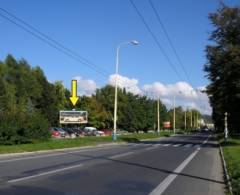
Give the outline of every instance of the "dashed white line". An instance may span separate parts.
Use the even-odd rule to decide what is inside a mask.
[[[38,177],[47,175],[60,172],[76,168],[84,166],[82,165],[84,164],[79,164],[77,165],[71,166],[59,169],[54,170],[41,173],[38,174],[25,177],[23,177],[15,179],[9,180],[8,183],[13,183],[21,181],[27,180]]]
[[[128,153],[119,154],[109,157],[112,159],[113,159],[126,156],[133,154],[135,152],[126,152]]]
[[[167,146],[171,145],[169,144],[163,144],[164,147]]]
[[[174,144],[173,147],[178,147],[182,144]]]

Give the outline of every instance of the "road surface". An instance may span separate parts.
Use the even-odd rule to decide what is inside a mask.
[[[92,195],[96,194],[101,195],[135,195],[146,194],[153,195],[157,194],[170,195],[220,195],[225,194],[226,189],[223,178],[223,171],[217,143],[210,134],[195,134],[191,135],[181,135],[150,141],[145,141],[138,143],[132,143],[100,147],[99,148],[81,149],[71,151],[32,155],[21,157],[8,157],[0,158],[0,195],[24,195],[28,194],[35,195]]]

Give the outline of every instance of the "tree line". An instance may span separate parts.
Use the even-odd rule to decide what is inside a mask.
[[[31,67],[25,59],[17,60],[11,55],[8,55],[5,60],[0,62],[0,144],[10,144],[27,143],[50,138],[49,128],[52,126],[59,126],[59,110],[72,110],[69,99],[70,95],[70,91],[63,86],[62,82],[58,81],[52,83],[48,81],[43,71],[40,67]],[[130,131],[145,131],[157,129],[157,101],[142,95],[136,95],[119,88],[118,91],[118,121],[117,119],[118,129]],[[75,108],[77,110],[84,110],[89,112],[87,125],[99,128],[107,128],[111,129],[113,125],[114,95],[114,87],[107,85],[97,90],[93,96],[81,96]],[[173,122],[172,109],[168,110],[166,106],[160,101],[160,112],[161,128],[163,128],[163,121],[169,121]],[[176,107],[176,129],[184,129],[184,119],[185,115],[184,110],[180,107]],[[190,110],[186,113],[187,121],[187,129],[190,129]],[[197,110],[193,110],[193,115],[200,114]]]
[[[215,125],[216,129],[223,132],[224,128],[224,116],[226,112],[228,115],[228,128],[231,133],[240,133],[240,64],[240,7],[229,7],[223,4],[219,8],[216,13],[209,14],[209,18],[214,28],[210,35],[210,41],[212,41],[212,45],[207,45],[206,50],[207,63],[205,64],[204,69],[207,73],[206,77],[210,80],[210,84],[207,87],[207,91],[213,111],[212,115]]]

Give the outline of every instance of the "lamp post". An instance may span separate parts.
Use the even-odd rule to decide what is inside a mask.
[[[173,107],[173,131],[175,135],[175,116],[176,115],[175,111],[176,113],[175,108],[175,96],[174,94]]]
[[[117,124],[117,94],[118,96],[117,89],[117,83],[118,77],[119,61],[119,51],[121,47],[122,46],[128,44],[138,45],[139,44],[138,41],[134,40],[126,42],[124,42],[120,43],[117,48],[116,61],[116,65],[115,82],[115,92],[114,109],[114,123],[113,136],[113,140],[116,140],[117,138],[116,134]]]

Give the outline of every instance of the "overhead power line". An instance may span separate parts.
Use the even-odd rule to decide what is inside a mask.
[[[0,10],[6,14],[4,14],[0,13],[0,16],[5,19],[12,23],[31,35],[45,43],[51,47],[55,49],[69,57],[82,64],[93,70],[103,76],[108,76],[110,73],[102,68],[101,68],[97,66],[89,60],[81,56],[76,52],[68,48],[61,43],[55,40],[49,36],[43,33],[35,27],[6,10],[0,7]]]
[[[159,42],[157,38],[153,32],[150,27],[147,23],[145,19],[133,1],[134,0],[129,0],[134,9],[143,23],[150,34],[158,47],[160,51],[166,59],[171,67],[172,69],[181,81],[182,80],[183,80],[181,76],[173,64],[165,51]]]
[[[182,69],[189,83],[191,83],[189,75],[184,66],[181,59],[178,54],[177,50],[176,50],[172,41],[162,21],[159,14],[158,13],[152,1],[153,0],[148,0],[152,9],[153,9],[154,13],[155,14],[159,24],[160,24],[161,27],[168,41],[170,46],[174,53],[178,62]]]

